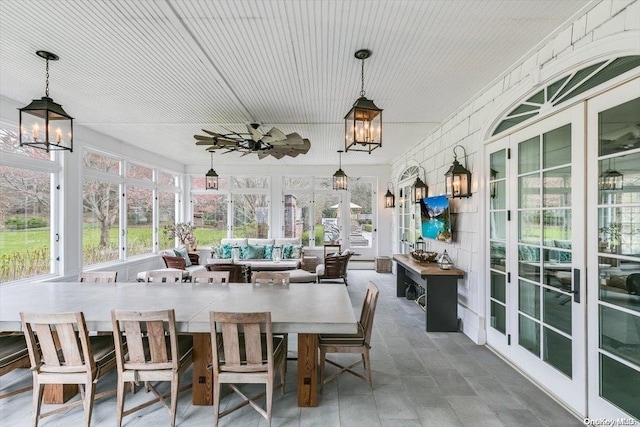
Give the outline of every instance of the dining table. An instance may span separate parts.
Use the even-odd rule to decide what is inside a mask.
[[[349,334],[357,332],[357,322],[347,289],[342,283],[294,283],[286,285],[240,283],[215,284],[197,283],[106,283],[32,282],[0,285],[0,332],[11,331],[21,331],[20,312],[42,313],[83,312],[89,331],[112,332],[111,310],[150,310],[175,309],[177,332],[192,334],[194,341],[194,359],[192,400],[194,405],[213,405],[212,371],[207,369],[212,357],[209,312],[271,312],[273,333],[298,333],[297,400],[299,408],[318,406],[317,380],[318,356],[318,334]],[[59,395],[57,399],[66,399]]]

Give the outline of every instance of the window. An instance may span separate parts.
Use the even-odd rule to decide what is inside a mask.
[[[153,231],[152,227],[153,209],[152,190],[147,188],[134,186],[128,186],[126,196],[127,218],[127,229],[126,236],[128,257],[153,252]]]
[[[268,191],[270,179],[266,177],[232,177],[233,186],[232,191],[233,225],[233,237],[240,238],[267,238],[269,234],[269,206]]]
[[[163,230],[164,227],[175,224],[177,200],[176,193],[163,191],[158,191],[158,220],[159,230]],[[160,232],[158,238],[159,249],[161,250],[171,248],[175,245],[174,238],[168,237],[164,232]]]
[[[82,233],[83,243],[83,264],[88,265],[119,260],[119,216],[120,212],[119,203],[119,187],[118,183],[112,183],[89,178],[84,180],[83,191],[83,229]]]
[[[0,165],[0,209],[2,220],[0,227],[0,282],[4,282],[51,273],[51,233],[50,229],[51,211],[51,173]]]
[[[364,178],[353,179],[349,178],[350,204],[350,222],[349,247],[372,247],[372,230],[373,218],[372,203],[374,191],[373,192],[374,181]]]

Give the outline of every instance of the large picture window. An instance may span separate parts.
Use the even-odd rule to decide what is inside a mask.
[[[14,280],[51,273],[51,239],[50,235],[51,201],[50,189],[51,185],[51,173],[37,171],[0,165],[0,216],[2,220],[0,227],[0,282],[4,282]]]
[[[118,184],[92,179],[85,179],[83,187],[83,264],[88,265],[111,261],[119,260],[119,193]]]

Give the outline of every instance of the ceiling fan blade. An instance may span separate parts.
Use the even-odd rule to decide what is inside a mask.
[[[271,154],[267,152],[259,152],[258,154],[258,158],[261,160],[269,156]]]
[[[215,145],[217,144],[213,141],[196,141],[195,145]]]
[[[198,135],[194,135],[194,138],[198,140],[213,140],[213,137],[209,136]]]
[[[215,132],[204,129],[202,129],[202,131],[212,136],[217,137],[223,137],[226,135]]]
[[[287,136],[281,131],[274,127],[272,129],[263,136],[262,140],[267,143],[272,143],[278,141],[286,140]]]
[[[260,141],[262,137],[261,133],[256,129],[255,129],[249,124],[247,124],[248,133],[250,134],[253,141]]]
[[[276,145],[299,145],[303,144],[303,140],[301,136],[300,135],[296,133],[292,133],[287,135],[285,140],[278,141],[277,140]]]

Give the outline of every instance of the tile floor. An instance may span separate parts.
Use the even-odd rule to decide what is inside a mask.
[[[344,426],[403,426],[582,426],[581,422],[485,347],[476,345],[461,333],[425,333],[424,328],[424,315],[414,302],[395,297],[395,276],[366,270],[354,270],[349,273],[349,291],[358,316],[367,281],[371,280],[381,289],[374,325],[374,333],[371,353],[374,389],[357,377],[346,374],[327,384],[316,408],[300,408],[296,406],[295,362],[290,362],[287,378],[288,390],[283,396],[278,389],[274,394],[273,426]],[[31,392],[0,400],[0,427],[22,427],[30,424],[31,408]],[[212,407],[191,406],[190,391],[181,394],[178,406],[177,426],[211,426],[213,421]],[[156,404],[124,419],[123,426],[168,426],[168,413],[164,407]],[[250,406],[221,419],[220,426],[263,426],[266,422]],[[92,420],[92,426],[113,426],[115,422],[115,394],[96,403]],[[43,419],[39,426],[73,426],[82,424],[82,407]],[[17,370],[0,378],[0,390],[28,385],[31,379],[28,370]],[[113,389],[115,384],[115,371],[99,383],[98,391]],[[134,396],[128,395],[127,405],[141,403],[150,396],[139,390]],[[237,400],[231,393],[223,396],[223,406]],[[291,349],[295,348],[295,336],[290,335]],[[182,383],[191,381],[190,370]]]

